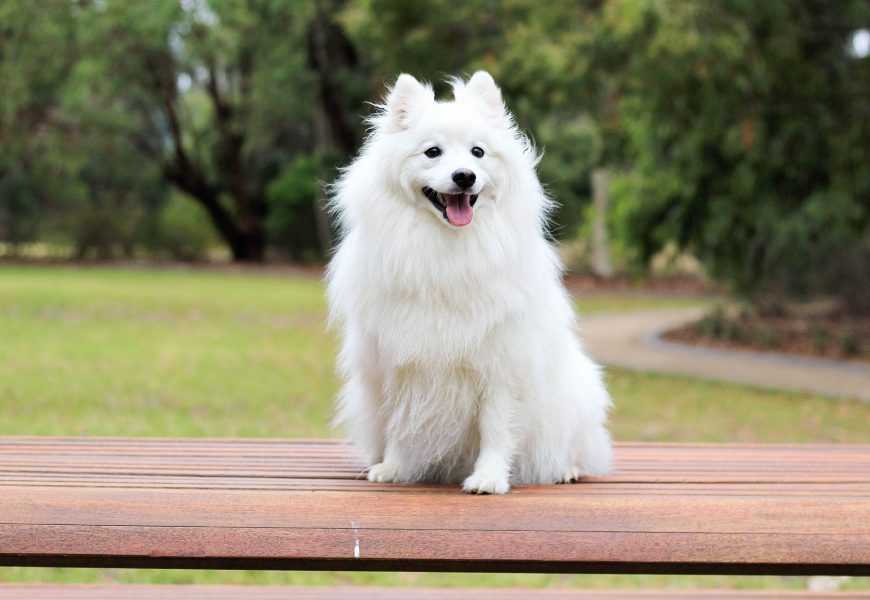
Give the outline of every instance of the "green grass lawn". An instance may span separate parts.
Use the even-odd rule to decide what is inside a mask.
[[[338,435],[328,427],[337,383],[332,372],[336,339],[326,333],[323,285],[316,279],[283,272],[258,272],[0,266],[0,434],[69,435],[314,437]],[[611,370],[607,378],[616,406],[611,427],[617,440],[774,442],[870,442],[870,405],[787,392],[776,392],[670,376]],[[0,581],[107,581],[209,582],[454,585],[747,587],[803,587],[802,578],[414,574],[382,573],[302,573],[0,568]],[[699,300],[655,295],[598,293],[580,301],[584,312],[686,306]],[[867,585],[866,580],[854,580],[852,585]]]

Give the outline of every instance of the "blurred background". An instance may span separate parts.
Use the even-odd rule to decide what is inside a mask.
[[[870,442],[870,52],[870,2],[863,0],[599,0],[539,3],[528,0],[153,0],[0,0],[0,434],[329,437],[335,340],[324,331],[325,307],[320,275],[336,234],[323,208],[323,187],[355,153],[365,135],[364,118],[401,71],[429,81],[443,94],[448,76],[492,72],[518,122],[544,152],[539,176],[559,205],[549,231],[563,254],[591,354],[607,364],[616,439],[753,442]],[[435,574],[203,573],[0,568],[0,580],[313,582],[446,585],[808,587],[806,578],[491,576]],[[833,585],[867,588],[870,582],[853,578]]]
[[[0,183],[2,253],[7,256],[204,259],[217,256],[238,261],[286,258],[319,262],[331,248],[333,235],[319,201],[322,187],[355,152],[364,135],[362,118],[400,71],[430,80],[444,93],[446,76],[487,69],[495,76],[520,124],[545,151],[540,177],[561,205],[551,228],[557,240],[579,244],[571,267],[603,274],[643,272],[661,251],[690,253],[710,276],[750,295],[832,293],[858,310],[870,304],[868,213],[870,202],[870,4],[864,0],[687,1],[629,0],[538,3],[518,0],[429,1],[190,0],[146,2],[99,0],[3,1],[0,5]],[[594,182],[601,188],[599,246],[596,250]]]

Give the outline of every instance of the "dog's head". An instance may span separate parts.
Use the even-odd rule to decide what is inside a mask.
[[[378,124],[395,151],[401,154],[400,184],[412,200],[427,208],[446,226],[460,228],[467,226],[472,222],[476,208],[495,199],[498,183],[504,181],[506,146],[515,145],[511,120],[504,106],[499,88],[488,73],[479,70],[466,83],[453,79],[454,100],[437,102],[431,87],[422,84],[409,74],[400,75],[388,96],[385,107]]]

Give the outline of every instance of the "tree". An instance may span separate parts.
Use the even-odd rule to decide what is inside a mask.
[[[308,65],[315,77],[317,89],[313,117],[313,149],[317,166],[316,174],[321,181],[325,181],[340,159],[352,155],[359,141],[358,129],[348,123],[348,115],[353,113],[347,101],[362,97],[360,93],[348,94],[353,77],[353,70],[359,65],[356,50],[333,15],[340,10],[343,0],[318,1],[313,17],[308,21],[307,38]],[[333,241],[332,228],[329,222],[326,201],[322,186],[318,186],[315,212],[321,253],[325,254],[331,249]]]
[[[634,243],[643,262],[670,242],[699,256],[713,276],[731,283],[735,290],[761,302],[768,295],[831,292],[842,297],[843,288],[833,277],[834,267],[858,250],[870,224],[870,161],[868,155],[870,128],[866,90],[870,88],[870,61],[852,56],[848,51],[851,35],[870,21],[870,5],[861,0],[784,2],[755,2],[732,0],[721,2],[646,2],[656,10],[654,26],[643,51],[635,52],[626,67],[629,84],[620,107],[633,146],[636,169],[623,194],[624,235]],[[863,266],[849,277],[866,280],[866,261]]]
[[[501,57],[497,69],[508,93],[515,93],[521,100],[518,109],[521,119],[529,121],[545,149],[540,175],[561,206],[555,217],[557,237],[572,239],[578,237],[584,216],[590,216],[592,221],[588,237],[592,248],[592,269],[597,275],[608,276],[613,274],[606,218],[608,210],[610,171],[623,165],[623,134],[616,110],[620,59],[630,42],[615,44],[605,34],[605,23],[611,21],[636,27],[642,20],[634,14],[623,15],[618,9],[625,5],[593,1],[582,3],[550,3],[545,6],[521,5],[513,7],[516,26],[506,31],[505,47],[507,51]],[[591,198],[595,200],[593,210],[588,210]]]
[[[427,2],[425,11],[413,3],[396,0],[366,0],[348,5],[342,19],[357,47],[366,49],[365,59],[370,63],[372,89],[382,91],[385,82],[391,83],[399,72],[407,72],[431,81],[438,94],[449,91],[447,76],[470,74],[479,68],[489,70],[502,88],[521,129],[532,134],[545,151],[540,171],[542,180],[561,207],[552,218],[552,235],[561,238],[574,238],[590,195],[590,171],[602,158],[601,129],[592,117],[590,72],[586,49],[594,36],[594,21],[601,3],[539,3],[474,0],[459,3],[451,0]],[[585,86],[581,93],[578,81]]]
[[[97,3],[81,3],[76,17],[84,51],[76,70],[92,98],[119,116],[113,132],[132,138],[143,155],[159,167],[165,179],[202,206],[237,260],[263,260],[267,240],[265,222],[269,209],[267,188],[297,156],[314,151],[311,134],[318,89],[319,63],[310,61],[307,37],[317,37],[317,49],[324,45],[329,59],[332,39],[341,33],[311,3],[288,0],[245,0],[133,3],[109,0]],[[329,114],[331,129],[323,135],[340,140],[338,146],[343,153],[353,142],[355,131],[335,126],[343,115]],[[318,36],[309,35],[315,23]]]
[[[1,2],[0,7],[0,238],[15,247],[20,243],[38,239],[45,215],[52,207],[53,192],[64,187],[71,169],[58,143],[54,126],[62,99],[61,92],[75,57],[74,32],[68,20],[68,7],[60,3],[51,3],[43,7],[28,3]]]
[[[280,23],[293,32],[292,16],[264,14],[274,7],[261,4],[259,13],[240,2],[219,3],[219,13],[204,2],[169,3],[140,3],[110,2],[91,5],[78,16],[89,46],[87,56],[96,64],[89,70],[108,79],[94,82],[93,95],[105,94],[116,99],[120,109],[132,115],[130,135],[134,137],[140,150],[159,166],[165,178],[203,206],[236,260],[261,260],[266,243],[262,223],[266,211],[263,182],[269,169],[278,169],[264,152],[274,137],[263,131],[250,131],[266,108],[257,105],[259,75],[275,76],[267,70],[274,51],[263,39],[276,43],[275,30]],[[253,35],[258,25],[262,25],[264,35]]]

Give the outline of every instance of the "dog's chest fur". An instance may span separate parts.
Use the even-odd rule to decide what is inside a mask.
[[[461,246],[453,239],[444,244],[450,249],[442,251],[437,243],[423,246],[413,237],[379,247],[370,247],[360,259],[367,263],[362,271],[368,275],[358,309],[362,321],[377,325],[369,333],[376,338],[384,360],[396,366],[414,363],[441,369],[452,365],[473,364],[486,361],[486,354],[496,350],[488,345],[497,344],[497,333],[511,318],[524,310],[529,304],[525,282],[537,275],[529,271],[527,261],[493,231],[466,232]],[[427,239],[451,236],[453,231],[437,231]],[[478,230],[484,230],[487,223],[481,222]]]

